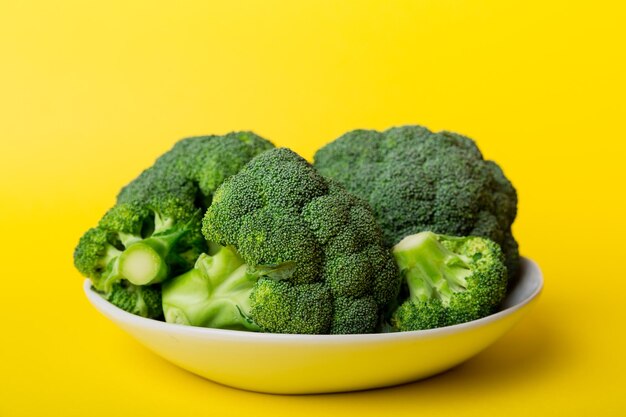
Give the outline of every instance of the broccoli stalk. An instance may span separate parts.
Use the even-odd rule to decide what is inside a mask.
[[[215,245],[210,245],[214,252],[212,255],[204,254],[200,255],[193,269],[166,282],[162,287],[163,307],[166,322],[205,327],[241,330],[258,331],[259,327],[250,319],[250,295],[258,276],[248,272],[247,266],[236,251],[231,247],[219,247]]]
[[[167,194],[162,194],[161,209],[170,215],[162,214],[141,204],[131,203],[120,203],[105,215],[97,228],[93,228],[84,235],[76,249],[75,260],[77,268],[91,279],[96,289],[105,293],[110,292],[114,284],[124,280],[136,285],[149,285],[161,282],[167,278],[171,272],[178,273],[182,270],[187,270],[194,264],[185,259],[189,254],[195,259],[207,246],[197,230],[193,238],[193,228],[199,229],[200,214],[193,206],[176,203],[174,199]]]
[[[118,268],[120,275],[135,285],[148,285],[162,282],[167,278],[170,271],[167,259],[172,249],[187,231],[174,229],[131,244],[122,252],[119,258],[119,266]]]
[[[407,237],[394,247],[393,252],[399,267],[403,272],[409,288],[411,301],[422,302],[435,297],[440,299],[444,306],[448,306],[453,293],[463,292],[468,288],[466,278],[472,274],[469,264],[469,260],[466,256],[450,251],[438,241],[435,234],[431,232],[424,232]]]
[[[457,324],[481,318],[495,312],[506,294],[507,280],[507,271],[502,251],[499,245],[485,238],[475,237],[456,237],[440,235],[430,232],[422,232],[405,238],[392,249],[402,276],[402,289],[396,304],[397,308],[391,313],[391,324],[394,329],[402,331],[427,329]]]

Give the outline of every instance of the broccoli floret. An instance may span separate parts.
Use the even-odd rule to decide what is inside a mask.
[[[404,126],[381,132],[370,130],[357,130],[347,133],[316,152],[314,165],[323,175],[341,182],[349,191],[366,200],[370,203],[383,230],[387,245],[392,246],[406,236],[425,231],[457,236],[480,236],[488,238],[501,245],[504,251],[509,274],[514,277],[518,268],[519,260],[518,246],[510,230],[517,213],[517,197],[515,189],[496,163],[485,160],[474,142],[469,138],[450,132],[434,133],[421,126]]]
[[[208,241],[231,247],[238,252],[250,273],[258,277],[250,291],[249,317],[261,331],[280,333],[366,333],[375,331],[384,306],[395,297],[399,288],[399,276],[391,252],[384,247],[381,231],[367,203],[348,193],[342,186],[321,176],[302,158],[288,149],[281,148],[268,151],[257,156],[235,175],[227,179],[217,190],[203,220],[203,233]]]
[[[115,305],[137,314],[158,317],[162,312],[151,308],[138,309],[126,300],[137,300],[137,294],[142,294],[135,286],[152,286],[191,269],[200,254],[207,251],[207,244],[201,232],[202,215],[220,181],[234,173],[256,154],[271,147],[271,143],[249,132],[241,132],[220,136],[208,136],[183,139],[134,180],[122,189],[118,196],[116,205],[105,214],[96,228],[91,229],[81,238],[74,254],[75,265],[82,274],[91,279],[93,286]],[[121,296],[121,291],[129,292],[127,297]],[[118,295],[111,296],[115,288]]]
[[[201,211],[190,203],[177,200],[170,194],[159,194],[155,192],[152,199],[145,202],[119,203],[107,212],[100,221],[98,227],[90,229],[81,239],[74,253],[75,265],[82,274],[91,279],[93,287],[104,294],[105,298],[119,307],[136,314],[157,317],[161,316],[161,309],[135,307],[135,300],[140,300],[147,290],[139,290],[134,286],[149,286],[160,283],[172,275],[188,270],[200,253],[206,250],[206,243],[200,232],[201,224]],[[127,296],[121,295],[124,291],[128,292]]]
[[[258,154],[274,147],[270,142],[250,132],[233,132],[220,137],[214,136],[194,137],[179,141],[169,153],[156,162],[157,167],[163,166],[167,171],[182,172],[196,183],[202,195],[209,199],[226,178],[235,174],[250,160]]]
[[[162,308],[161,289],[158,285],[138,286],[131,284],[126,281],[122,281],[113,285],[111,291],[104,294],[105,298],[113,304],[131,313],[145,317],[158,318],[162,317]]]
[[[252,316],[265,332],[311,334],[320,334],[333,333],[331,324],[335,321],[333,315],[333,296],[326,284],[320,282],[301,284],[295,284],[285,281],[278,281],[268,278],[261,278],[251,294]],[[338,329],[334,333],[360,333],[357,329],[344,325],[345,329]],[[372,331],[375,327],[368,328],[362,323],[358,323],[358,328],[363,328],[363,333]],[[368,315],[375,317],[376,310],[368,311]]]
[[[438,235],[428,231],[406,237],[392,249],[402,276],[402,289],[397,308],[391,315],[391,324],[394,329],[403,331],[429,329],[462,323],[481,318],[495,312],[503,300],[506,293],[507,281],[507,273],[502,252],[498,244],[488,239],[479,237],[455,237]]]
[[[123,250],[117,260],[117,268],[113,268],[117,275],[101,276],[104,289],[108,289],[110,284],[123,277],[135,285],[147,285],[161,282],[170,276],[170,272],[176,273],[190,268],[189,259],[194,259],[207,248],[200,233],[201,221],[201,212],[189,202],[178,201],[169,194],[160,196],[156,192],[150,202],[119,203],[106,213],[99,223],[100,229],[108,231],[114,246]]]
[[[170,179],[183,178],[182,182],[172,183],[171,190],[183,189],[179,193],[191,193],[195,195],[196,206],[206,209],[210,204],[214,192],[225,179],[239,171],[248,161],[258,154],[274,147],[272,143],[261,137],[251,132],[232,132],[222,136],[213,135],[186,138],[177,142],[172,149],[157,159],[153,167],[146,170],[134,181],[122,189],[118,197],[118,201],[135,200],[144,200],[150,197],[152,184],[163,181],[174,182]]]

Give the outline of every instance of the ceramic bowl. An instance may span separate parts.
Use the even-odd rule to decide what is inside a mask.
[[[501,311],[481,319],[466,323],[437,329],[394,333],[350,335],[296,335],[261,333],[203,328],[172,324],[140,317],[126,312],[109,303],[91,288],[89,280],[84,282],[84,290],[89,300],[97,310],[152,351],[182,368],[218,383],[242,389],[266,393],[299,394],[324,393],[359,390],[396,385],[435,375],[466,361],[493,343],[504,334],[527,313],[541,291],[543,283],[542,274],[537,264],[529,259],[522,259],[520,279],[505,300]]]

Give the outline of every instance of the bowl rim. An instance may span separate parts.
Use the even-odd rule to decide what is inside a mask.
[[[248,339],[252,341],[277,342],[288,342],[297,341],[309,343],[328,343],[397,341],[407,339],[439,337],[465,330],[474,327],[486,325],[518,311],[538,297],[544,286],[543,274],[537,263],[531,259],[520,256],[522,271],[518,280],[518,284],[525,278],[532,277],[536,282],[535,287],[531,293],[515,304],[483,318],[459,324],[432,329],[411,331],[383,333],[327,335],[266,333],[234,330],[207,328],[170,323],[138,316],[121,309],[107,301],[96,291],[92,288],[90,279],[86,278],[83,284],[83,289],[89,301],[99,312],[120,322],[126,322],[134,326],[166,332],[170,334],[177,334],[238,339]],[[531,269],[537,271],[533,274],[528,273]]]

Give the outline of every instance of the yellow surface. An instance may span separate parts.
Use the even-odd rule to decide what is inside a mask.
[[[318,415],[510,415],[626,415],[625,377],[624,236],[626,232],[624,184],[625,122],[624,6],[618,1],[340,1],[176,2],[162,7],[151,1],[0,1],[0,254],[4,271],[0,293],[0,416]],[[547,282],[540,304],[511,333],[475,359],[439,377],[391,389],[326,396],[268,396],[225,388],[184,372],[146,350],[90,307],[82,293],[81,276],[73,269],[71,255],[77,239],[113,202],[116,191],[182,136],[251,129],[308,157],[322,144],[353,128],[384,128],[411,122],[474,136],[487,157],[498,160],[519,191],[520,205],[515,230],[523,254],[540,262]]]

